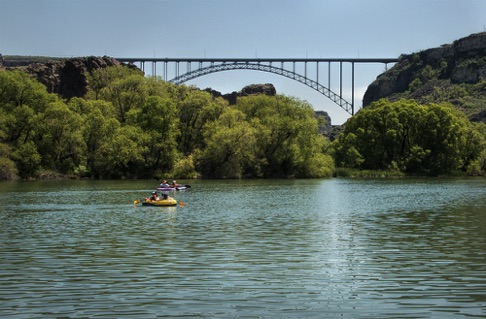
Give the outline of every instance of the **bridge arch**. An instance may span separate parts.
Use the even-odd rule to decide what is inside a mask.
[[[355,110],[354,103],[354,96],[355,90],[354,86],[355,64],[375,64],[377,63],[384,64],[387,69],[389,63],[397,63],[399,61],[395,58],[280,58],[181,58],[117,58],[117,60],[127,63],[140,63],[140,69],[145,73],[145,63],[152,63],[152,75],[157,77],[157,63],[162,63],[162,79],[176,84],[180,84],[195,78],[217,72],[232,70],[256,70],[275,74],[286,77],[304,84],[324,95],[351,115],[354,115]],[[352,86],[351,91],[351,103],[342,98],[343,86],[343,63],[351,63]],[[339,94],[331,90],[331,64],[339,62]],[[328,82],[327,87],[323,85],[319,82],[319,63],[327,63]],[[311,79],[308,75],[307,68],[310,63],[315,63],[315,68],[316,72],[315,79]],[[304,71],[300,74],[296,72],[296,64],[304,65]],[[180,67],[181,62],[186,64],[185,73],[181,72]],[[169,78],[169,71],[173,67],[174,73]],[[199,64],[196,68],[192,69],[193,64]],[[288,63],[292,64],[292,68],[288,68]],[[274,65],[280,63],[280,68]]]
[[[181,84],[190,80],[213,73],[232,70],[256,70],[275,74],[286,77],[304,84],[317,91],[327,97],[342,108],[351,115],[354,115],[354,107],[353,102],[349,102],[342,98],[341,96],[318,82],[307,77],[299,74],[294,71],[287,70],[281,67],[276,67],[269,64],[264,64],[251,62],[236,62],[216,64],[212,64],[209,66],[197,69],[193,71],[189,71],[168,81],[175,84]]]

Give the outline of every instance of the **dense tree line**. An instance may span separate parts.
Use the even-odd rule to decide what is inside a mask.
[[[483,175],[486,170],[486,125],[469,121],[463,114],[445,103],[421,105],[413,100],[401,100],[393,102],[383,99],[362,110],[345,123],[343,133],[332,143],[319,133],[318,126],[320,120],[307,102],[281,95],[273,96],[259,95],[240,98],[231,106],[223,99],[189,86],[177,86],[158,79],[144,77],[141,72],[122,67],[111,67],[96,71],[89,76],[90,91],[82,98],[74,98],[67,101],[47,92],[44,86],[21,71],[0,71],[0,179],[48,177],[59,174],[72,177],[105,178],[199,177],[208,178],[307,178],[332,176],[336,167],[363,170],[384,170],[425,175],[450,174],[459,171],[474,175]]]
[[[94,72],[89,77],[90,88],[86,96],[65,101],[47,92],[45,87],[21,71],[0,71],[0,179],[29,178],[59,174],[75,177],[106,178],[150,178],[155,176],[221,178],[260,177],[321,177],[333,175],[334,161],[329,153],[330,142],[318,133],[318,122],[310,105],[305,102],[284,96],[253,96],[239,99],[236,105],[230,107],[225,100],[188,86],[177,86],[158,79],[144,77],[141,72],[121,67],[111,67]]]
[[[393,102],[383,99],[360,111],[347,121],[344,131],[334,143],[335,152],[334,156],[338,166],[361,169],[382,170],[393,170],[422,175],[447,175],[458,171],[466,172],[472,175],[484,174],[486,167],[486,125],[482,123],[471,123],[463,113],[455,109],[447,103],[420,105],[413,100],[401,100]]]

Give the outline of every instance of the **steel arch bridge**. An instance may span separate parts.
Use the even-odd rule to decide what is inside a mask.
[[[162,64],[162,78],[167,81],[177,84],[181,84],[190,80],[213,73],[232,70],[253,70],[271,73],[286,77],[306,85],[324,95],[351,115],[355,114],[354,96],[355,90],[354,86],[355,70],[355,64],[372,63],[378,63],[385,64],[387,69],[389,63],[396,63],[398,59],[389,58],[339,59],[341,58],[331,59],[271,59],[262,59],[258,58],[252,59],[210,59],[204,58],[200,59],[194,58],[183,59],[175,58],[117,58],[117,60],[128,63],[138,63],[142,71],[145,72],[145,63],[151,63],[152,67],[152,75],[157,77],[157,63]],[[347,101],[342,97],[343,87],[343,63],[351,63],[351,81],[352,85],[351,92],[351,101]],[[339,92],[335,92],[330,88],[331,78],[331,64],[339,64]],[[319,63],[327,63],[327,86],[321,83],[319,79]],[[309,74],[308,69],[309,65],[315,65],[315,73],[313,77]],[[186,65],[185,69],[181,72],[181,63]],[[173,70],[172,71],[169,77],[169,70]],[[297,67],[301,68],[297,72]]]

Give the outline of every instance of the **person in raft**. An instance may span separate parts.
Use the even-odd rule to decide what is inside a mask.
[[[160,199],[155,191],[153,192],[152,193],[152,194],[149,199],[153,201],[158,201]]]
[[[166,182],[168,181],[164,180],[163,181],[160,185],[161,188],[165,188],[172,187]]]
[[[162,194],[162,199],[165,200],[172,200],[173,198],[168,195],[169,194],[163,193]]]

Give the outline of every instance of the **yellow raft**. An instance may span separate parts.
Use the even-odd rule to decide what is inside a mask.
[[[143,206],[177,206],[178,202],[175,199],[171,198],[169,199],[153,200],[147,199],[143,200],[142,203]]]

